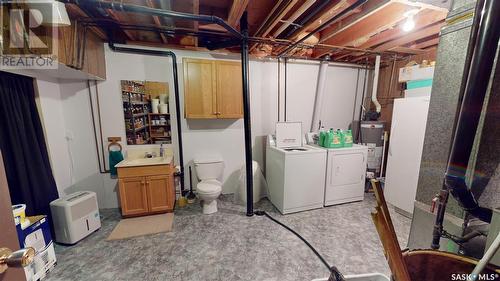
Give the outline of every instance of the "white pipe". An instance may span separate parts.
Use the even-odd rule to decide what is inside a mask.
[[[376,112],[379,113],[380,113],[381,109],[381,106],[377,99],[377,90],[379,77],[380,59],[380,55],[377,55],[376,58],[374,72],[374,78],[372,91],[372,95],[371,99],[374,104],[376,108]]]
[[[474,281],[478,280],[479,275],[490,261],[500,247],[500,233],[499,233],[484,255],[478,263],[471,274],[471,280]]]
[[[310,132],[314,132],[318,129],[321,116],[321,111],[323,102],[324,92],[326,77],[326,73],[329,64],[328,61],[322,61],[320,65],[319,73],[317,83],[316,94],[315,105],[313,111],[313,115],[310,130]]]

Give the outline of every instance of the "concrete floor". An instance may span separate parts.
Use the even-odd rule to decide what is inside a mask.
[[[328,276],[328,272],[320,261],[305,244],[292,234],[265,217],[245,217],[244,206],[233,204],[231,195],[220,197],[219,204],[219,212],[212,215],[202,215],[199,203],[175,211],[173,232],[163,233],[117,241],[104,241],[121,218],[117,209],[101,210],[102,228],[76,245],[68,247],[57,245],[56,250],[58,265],[48,274],[47,281],[58,280],[187,280],[226,280],[235,281],[240,280],[265,281],[309,280]],[[364,201],[330,207],[283,216],[265,199],[256,205],[256,209],[263,209],[301,234],[322,253],[329,263],[336,266],[345,274],[355,274],[379,272],[388,275],[389,271],[378,236],[371,220],[370,213],[375,205],[373,194],[366,194]],[[410,220],[392,211],[392,216],[400,244],[405,248],[410,227]]]

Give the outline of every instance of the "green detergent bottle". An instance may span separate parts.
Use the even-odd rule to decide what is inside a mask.
[[[352,147],[353,145],[353,143],[352,130],[348,129],[349,130],[343,131],[343,138],[344,142],[343,143],[343,147]]]
[[[332,135],[330,142],[330,148],[341,148],[342,146],[342,135],[340,131],[341,130],[335,130],[335,132],[332,128],[331,133],[331,137]]]
[[[325,143],[326,133],[324,127],[321,127],[319,132],[319,136],[318,145],[322,147],[325,147]]]
[[[323,147],[328,148],[330,147],[333,135],[332,136],[333,130],[331,127],[330,130],[326,131],[325,134],[324,144]]]

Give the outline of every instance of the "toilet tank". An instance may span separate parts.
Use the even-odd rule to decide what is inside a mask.
[[[198,179],[203,180],[215,179],[219,178],[222,174],[224,166],[224,161],[220,158],[198,158],[194,160],[195,168]]]

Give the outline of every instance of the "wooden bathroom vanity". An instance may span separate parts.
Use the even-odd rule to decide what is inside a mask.
[[[122,216],[125,217],[139,216],[159,213],[172,212],[174,208],[175,200],[174,174],[175,168],[172,157],[169,156],[165,157],[161,157],[125,160],[116,165],[118,176],[119,194]]]

